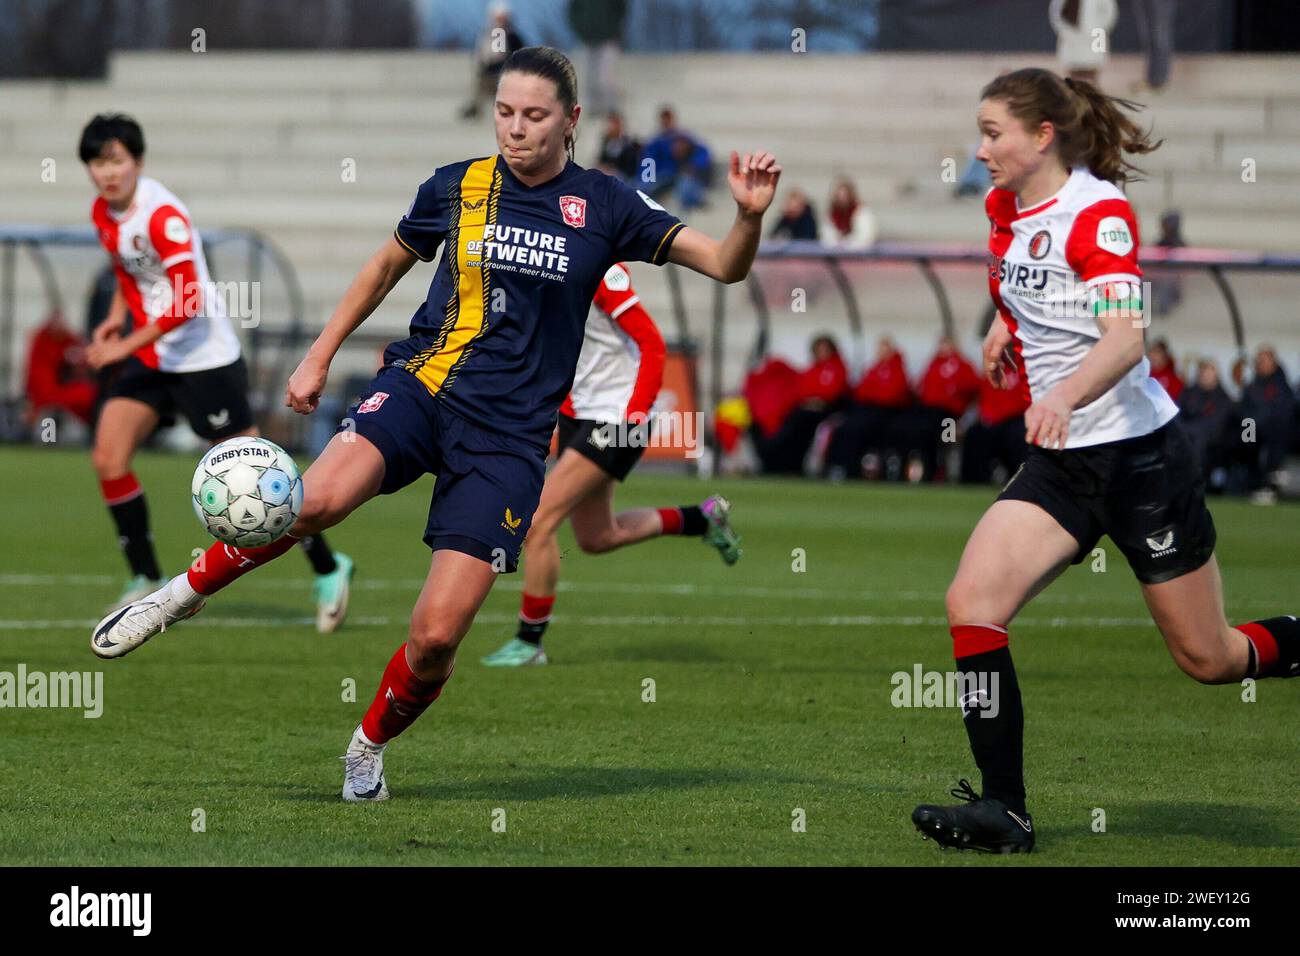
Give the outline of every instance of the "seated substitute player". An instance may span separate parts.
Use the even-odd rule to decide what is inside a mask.
[[[422,185],[392,239],[364,266],[288,383],[285,401],[304,415],[316,409],[333,358],[342,344],[417,260],[430,261],[444,248],[427,297],[412,319],[410,337],[388,347],[385,365],[349,416],[356,429],[342,428],[304,475],[304,505],[294,527],[312,534],[334,525],[375,495],[396,492],[429,471],[437,475],[424,540],[433,553],[428,574],[413,611],[407,639],[391,657],[373,699],[345,754],[343,797],[350,802],[387,799],[382,752],[438,697],[454,666],[456,651],[500,571],[513,571],[541,493],[546,458],[559,406],[572,383],[590,305],[603,275],[617,261],[675,262],[722,282],[742,281],[752,264],[781,168],[767,151],[731,157],[728,180],[738,211],[728,234],[720,242],[691,229],[633,188],[597,170],[582,169],[571,158],[579,114],[574,69],[562,53],[547,47],[526,47],[509,56],[502,70],[494,110],[497,154],[443,165]],[[100,622],[91,636],[97,653],[119,657],[197,611],[209,596],[291,547],[281,541],[257,549],[209,548],[201,571],[192,568],[153,594]]]
[[[661,385],[665,352],[664,339],[633,288],[628,269],[620,262],[606,272],[589,312],[572,390],[559,411],[558,459],[546,479],[524,548],[524,587],[517,635],[481,662],[487,666],[508,667],[548,664],[542,641],[554,604],[562,560],[556,534],[566,518],[571,522],[578,545],[587,553],[597,554],[662,535],[698,536],[718,550],[726,564],[734,564],[740,556],[739,539],[729,524],[730,503],[714,494],[701,503],[677,508],[642,508],[616,513],[613,509],[614,483],[624,481],[645,450],[650,434],[649,413]]]
[[[983,88],[978,114],[981,144],[977,155],[993,177],[985,205],[990,221],[990,291],[999,314],[984,341],[984,370],[996,384],[1011,360],[1027,380],[1026,461],[980,520],[966,546],[945,600],[958,672],[984,678],[967,684],[961,700],[965,727],[982,779],[982,797],[964,779],[952,793],[968,802],[955,806],[920,805],[911,816],[918,830],[943,845],[997,852],[1026,852],[1034,847],[1033,823],[1024,801],[1022,700],[1008,645],[1008,626],[1019,610],[1069,566],[1086,558],[1104,533],[1122,550],[1139,582],[1150,613],[1176,663],[1191,677],[1207,685],[1300,674],[1300,624],[1293,615],[1230,626],[1225,617],[1214,524],[1204,502],[1204,484],[1174,404],[1150,374],[1144,351],[1137,226],[1133,211],[1118,186],[1135,169],[1123,155],[1156,149],[1126,113],[1137,105],[1106,96],[1091,85],[1036,68],[1005,74]],[[997,688],[996,708],[982,699],[973,687]]]
[[[91,214],[100,240],[111,259],[118,282],[107,319],[96,327],[86,359],[96,369],[117,364],[95,432],[92,459],[132,575],[111,610],[120,609],[165,585],[154,551],[144,493],[131,467],[134,454],[162,420],[181,411],[199,436],[213,444],[233,437],[259,434],[247,399],[248,375],[222,297],[214,295],[201,240],[184,205],[157,180],[141,175],[145,145],[142,129],[133,119],[120,114],[96,115],[82,131],[79,153],[98,192]],[[353,563],[347,555],[332,552],[321,535],[299,536],[316,576],[317,628],[322,634],[336,630],[346,617]],[[133,321],[130,333],[123,336],[128,310]]]

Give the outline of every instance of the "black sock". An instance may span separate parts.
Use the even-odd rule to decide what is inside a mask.
[[[301,539],[300,546],[309,559],[315,574],[320,575],[333,573],[337,567],[333,552],[327,544],[322,533],[315,535],[309,535]]]
[[[682,516],[682,527],[681,534],[687,536],[703,536],[708,530],[709,524],[700,507],[696,505],[690,505],[679,507]]]
[[[1237,627],[1250,638],[1250,656],[1247,677],[1300,677],[1300,621],[1294,616],[1283,616],[1251,622]],[[1266,633],[1257,633],[1256,627]]]
[[[534,646],[540,646],[542,637],[550,620],[537,623],[528,623],[520,618],[519,627],[516,635],[517,639]]]
[[[999,800],[1016,812],[1025,813],[1025,790],[1023,776],[1023,711],[1020,691],[1009,648],[1003,647],[956,659],[959,674],[968,675],[959,686],[972,691],[984,691],[974,706],[964,707],[964,722],[972,751],[982,775],[982,796]]]
[[[162,575],[158,565],[149,528],[148,511],[144,494],[141,493],[128,500],[108,506],[117,528],[120,543],[133,575],[143,575],[154,580],[159,579]]]

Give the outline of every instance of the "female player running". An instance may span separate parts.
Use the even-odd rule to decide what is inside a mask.
[[[112,609],[121,608],[154,592],[164,584],[152,542],[144,493],[130,466],[135,453],[163,418],[182,412],[198,435],[213,444],[232,437],[258,434],[247,398],[248,379],[239,344],[220,295],[213,294],[202,243],[185,206],[158,181],[141,175],[145,141],[139,124],[122,114],[95,116],[82,131],[79,152],[99,195],[92,207],[92,220],[111,259],[118,282],[107,319],[96,328],[86,357],[95,369],[122,363],[109,383],[106,402],[96,424],[92,460],[132,575]],[[329,633],[341,625],[346,614],[353,566],[347,555],[332,553],[320,534],[301,539],[316,575],[317,629]],[[123,336],[128,310],[134,329]]]
[[[605,273],[617,261],[675,262],[728,284],[745,278],[758,248],[763,213],[771,203],[781,169],[769,153],[732,154],[728,180],[738,208],[732,228],[720,243],[688,227],[625,183],[572,162],[572,145],[579,117],[574,70],[565,56],[549,47],[516,50],[504,64],[494,108],[498,154],[442,166],[421,187],[391,240],[365,265],[287,385],[286,403],[305,415],[316,408],[337,349],[417,260],[430,261],[444,248],[426,300],[413,317],[410,337],[389,347],[384,367],[304,478],[305,500],[295,528],[313,534],[336,524],[374,495],[396,492],[429,471],[437,475],[424,540],[433,553],[428,576],[413,610],[407,641],[392,655],[365,718],[352,736],[345,759],[344,800],[385,800],[382,750],[436,699],[452,672],[456,651],[499,572],[513,570],[543,488],[544,464],[559,405],[571,386],[590,304]],[[100,655],[121,656],[199,609],[207,597],[290,548],[283,540],[258,549],[208,548],[203,571],[192,570],[96,626],[91,643]]]
[[[1003,75],[983,88],[977,122],[983,138],[977,157],[986,164],[994,184],[985,201],[991,227],[990,290],[1002,322],[995,321],[984,343],[985,372],[997,384],[1009,349],[1027,381],[1032,404],[1026,414],[1027,460],[979,522],[968,542],[945,600],[957,667],[967,680],[962,700],[964,722],[983,783],[982,797],[964,779],[953,793],[969,802],[953,807],[919,806],[911,818],[920,832],[944,845],[1002,852],[1030,851],[1035,843],[1032,819],[1026,810],[1022,763],[1023,709],[1008,644],[1008,628],[1016,613],[1072,563],[1080,563],[1106,533],[1123,552],[1140,583],[1149,611],[1177,664],[1192,678],[1207,684],[1238,682],[1246,677],[1288,677],[1300,673],[1300,624],[1291,616],[1230,626],[1225,618],[1213,523],[1205,504],[1203,482],[1174,405],[1151,375],[1144,354],[1136,219],[1118,184],[1134,169],[1123,156],[1156,149],[1122,110],[1136,106],[1038,68]],[[979,698],[997,694],[996,707]]]
[[[554,604],[562,560],[556,533],[567,517],[580,547],[587,553],[602,553],[662,535],[697,536],[718,549],[725,562],[733,565],[740,556],[739,539],[729,525],[730,503],[717,494],[696,505],[662,509],[644,508],[615,513],[613,507],[614,483],[624,481],[644,452],[650,436],[649,414],[662,382],[665,345],[656,324],[641,305],[625,264],[617,263],[605,273],[589,313],[573,387],[560,410],[557,462],[544,482],[541,498],[524,547],[524,586],[517,635],[481,663],[496,667],[534,666],[549,663],[541,642]]]

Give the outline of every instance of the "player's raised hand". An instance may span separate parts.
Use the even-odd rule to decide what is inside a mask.
[[[772,204],[781,169],[772,154],[762,151],[741,155],[732,150],[730,157],[728,180],[733,196],[743,214],[760,215]]]
[[[306,415],[315,411],[327,380],[328,368],[309,356],[303,359],[290,377],[285,394],[285,405],[298,413]]]

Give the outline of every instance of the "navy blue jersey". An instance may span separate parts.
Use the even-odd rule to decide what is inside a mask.
[[[478,425],[544,445],[550,442],[558,407],[571,387],[592,300],[607,269],[622,259],[663,264],[682,222],[637,190],[597,170],[584,169],[571,160],[557,177],[532,188],[519,182],[500,155],[442,166],[420,187],[408,213],[396,227],[396,240],[425,262],[434,260],[440,245],[446,243],[426,299],[410,321],[410,338],[389,348],[388,364],[402,366],[451,410]]]

